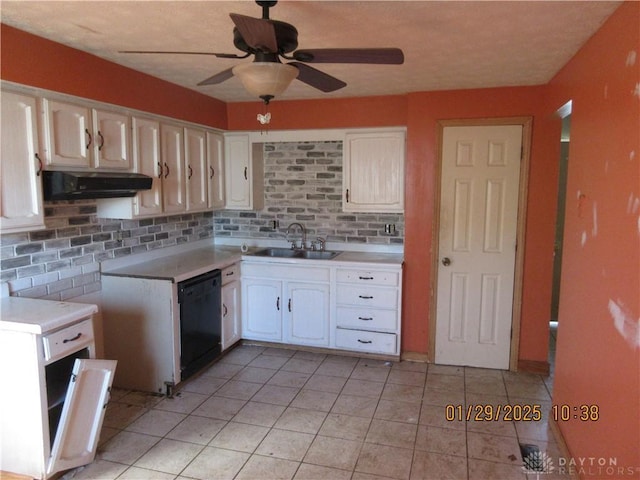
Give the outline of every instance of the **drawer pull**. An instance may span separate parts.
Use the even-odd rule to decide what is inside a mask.
[[[225,273],[226,276],[230,276],[234,275],[235,272],[233,271],[232,271]]]
[[[371,317],[358,317],[359,320],[366,321],[371,321],[374,319]]]
[[[371,276],[367,277],[359,276],[359,279],[362,280],[372,280],[375,278],[373,277],[369,277]]]
[[[373,299],[373,296],[371,296],[359,295],[359,298],[364,299]]]
[[[365,341],[363,340],[360,339],[356,340],[360,343],[365,344],[370,344],[373,342],[370,340]]]
[[[79,339],[82,335],[81,331],[80,333],[79,333],[75,336],[69,339],[64,339],[63,342],[65,344],[69,342],[75,341]]]

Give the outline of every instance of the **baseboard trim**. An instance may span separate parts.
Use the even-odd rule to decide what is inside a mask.
[[[430,363],[428,355],[423,353],[415,352],[402,352],[401,355],[401,360],[410,361],[415,362]]]
[[[531,373],[543,375],[548,375],[550,371],[550,366],[548,362],[529,360],[518,360],[518,371]]]

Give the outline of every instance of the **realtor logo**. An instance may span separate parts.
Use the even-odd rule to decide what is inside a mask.
[[[555,469],[552,458],[544,452],[540,452],[538,449],[534,451],[530,451],[523,459],[523,466],[522,468],[525,474],[533,475],[548,474],[552,473]]]

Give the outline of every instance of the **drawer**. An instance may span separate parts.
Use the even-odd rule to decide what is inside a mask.
[[[349,350],[354,350],[373,353],[380,353],[397,355],[397,334],[375,332],[336,328],[336,347]]]
[[[361,284],[366,285],[398,286],[399,282],[399,272],[391,271],[387,271],[344,269],[338,269],[336,274],[337,282]]]
[[[336,299],[338,305],[345,306],[355,306],[378,307],[390,309],[397,309],[398,305],[398,290],[395,288],[382,288],[359,286],[353,286],[343,284],[338,285]]]
[[[323,282],[330,282],[330,269],[323,267],[304,267],[286,264],[264,263],[255,263],[243,262],[242,271],[243,276],[250,277],[272,278],[277,280],[294,281],[298,280],[302,281]]]
[[[396,310],[368,309],[360,307],[351,307],[337,306],[337,327],[372,330],[384,330],[393,332],[397,332],[398,324],[397,319],[398,315]]]
[[[236,263],[225,268],[221,271],[222,285],[225,285],[235,280],[239,280],[241,275],[240,274],[240,263]]]
[[[93,344],[94,340],[93,328],[91,318],[42,337],[45,361],[54,360],[65,356],[85,347],[89,344]]]

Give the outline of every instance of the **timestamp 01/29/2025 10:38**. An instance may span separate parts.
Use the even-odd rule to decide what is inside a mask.
[[[450,422],[457,421],[531,421],[535,422],[543,420],[543,406],[539,404],[471,404],[467,405],[457,404],[447,404],[445,408],[445,419]],[[568,421],[572,420],[585,421],[598,421],[600,416],[599,406],[586,404],[574,406],[564,404],[552,405],[549,414],[554,421]]]

